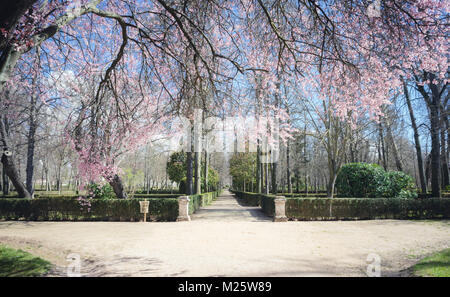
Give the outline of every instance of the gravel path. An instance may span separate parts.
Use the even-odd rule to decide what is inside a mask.
[[[211,205],[198,211],[189,222],[146,223],[134,222],[0,222],[0,242],[29,251],[53,262],[56,266],[50,275],[65,275],[68,253],[78,253],[82,260],[81,272],[83,276],[365,276],[367,265],[366,259],[368,254],[375,253],[381,257],[381,272],[383,276],[398,275],[423,257],[435,251],[450,247],[450,221],[404,221],[394,220],[299,222],[274,223],[262,214],[257,207],[241,207],[230,193],[225,193]]]

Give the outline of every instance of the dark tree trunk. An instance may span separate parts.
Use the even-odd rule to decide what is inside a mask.
[[[209,191],[208,184],[208,176],[209,162],[209,158],[208,153],[206,147],[205,149],[204,156],[205,160],[203,169],[204,171],[204,191],[207,192]]]
[[[440,132],[441,128],[440,107],[440,93],[436,85],[430,82],[429,86],[431,91],[431,98],[425,90],[424,86],[416,84],[418,90],[421,94],[427,104],[429,110],[430,118],[431,142],[432,147],[431,152],[431,181],[432,197],[441,197],[440,184],[441,169],[440,146]],[[425,79],[434,80],[434,75],[425,73]]]
[[[2,190],[4,195],[9,195],[9,180],[5,170],[3,166],[2,173]]]
[[[34,161],[35,141],[36,123],[35,112],[36,104],[34,96],[32,96],[30,107],[29,128],[27,139],[27,153],[26,176],[26,185],[28,193],[33,193],[33,187],[34,165]]]
[[[386,126],[387,135],[392,147],[392,151],[394,156],[396,167],[398,171],[403,171],[402,165],[398,151],[398,149],[395,141],[393,135],[392,131],[391,124],[388,118],[385,118],[386,123],[385,127]]]
[[[272,193],[276,195],[277,193],[277,162],[275,162],[271,164],[271,171]]]
[[[19,20],[32,6],[38,0],[15,0],[13,1],[0,1],[0,28],[4,29],[8,32],[15,28]],[[2,91],[4,86],[16,64],[20,55],[13,47],[8,44],[8,40],[0,33],[0,91]]]
[[[0,118],[0,138],[4,148],[4,152],[2,152],[1,161],[3,165],[3,169],[6,174],[11,181],[17,192],[20,198],[31,198],[31,194],[27,190],[25,186],[21,180],[16,167],[13,161],[12,155],[6,156],[5,151],[11,153],[9,142],[7,138],[8,137],[6,125],[6,120],[3,115]]]
[[[110,179],[109,183],[113,189],[115,194],[116,194],[116,197],[120,199],[124,199],[127,198],[126,193],[125,193],[122,181],[119,175],[115,174],[111,180]]]
[[[192,195],[193,193],[193,163],[192,152],[187,152],[186,167],[187,170],[186,175],[186,194],[188,195]]]
[[[414,134],[414,136],[416,151],[418,165],[418,169],[421,188],[422,194],[426,194],[427,191],[426,182],[424,171],[423,161],[422,156],[421,147],[418,130],[415,117],[414,114],[406,82],[403,82],[404,96],[405,94],[406,101],[408,108],[411,122]]]
[[[257,193],[262,193],[262,180],[261,155],[260,157],[261,151],[259,141],[258,139],[257,149],[256,164],[257,169],[256,167],[257,185]]]
[[[449,127],[448,112],[447,114],[448,108],[448,100],[450,96],[449,92],[444,100],[443,104],[440,105],[441,111],[441,156],[442,178],[442,183],[441,188],[444,189],[450,184],[449,169],[448,149],[450,151],[450,147],[445,148],[449,140],[446,140],[446,136],[448,136],[450,132],[448,129]]]
[[[195,177],[195,194],[201,194],[201,171],[201,161],[200,156],[201,158],[201,152],[195,152],[194,155],[194,159]]]
[[[431,126],[431,140],[432,144],[431,155],[431,179],[432,197],[440,197],[440,177],[441,173],[440,166],[440,128],[439,121],[440,123],[439,113],[439,107],[434,104],[430,106]]]
[[[385,170],[387,170],[387,164],[386,153],[384,140],[383,131],[383,127],[381,121],[379,123],[379,134],[381,147],[382,159],[382,165]]]
[[[287,143],[286,152],[286,169],[287,179],[288,189],[288,193],[292,193],[292,183],[291,179],[290,162],[290,143],[288,139]]]

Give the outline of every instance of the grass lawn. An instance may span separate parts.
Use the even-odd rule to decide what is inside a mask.
[[[40,276],[46,273],[50,268],[51,264],[47,261],[40,258],[34,256],[29,253],[23,251],[10,248],[0,244],[0,277],[25,277]]]
[[[446,249],[428,257],[423,259],[415,265],[413,267],[413,271],[414,275],[418,276],[441,277],[450,277],[450,249]]]

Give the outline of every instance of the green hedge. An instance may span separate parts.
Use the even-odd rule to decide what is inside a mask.
[[[231,192],[236,195],[241,203],[242,204],[246,206],[260,206],[265,214],[269,216],[273,216],[274,215],[275,207],[274,201],[275,197],[274,195],[265,195],[256,193],[235,191],[233,189]]]
[[[174,194],[183,195],[179,193],[178,189],[174,189],[172,190],[168,189],[164,190],[162,189],[158,190],[155,189],[151,190],[150,189],[149,193],[145,190],[138,190],[134,193],[136,194]]]
[[[212,202],[216,197],[220,195],[221,191],[217,191],[213,192],[210,192],[201,194],[197,194],[188,196],[190,198],[189,205],[189,214],[193,213],[201,207],[206,206],[212,203]]]
[[[266,215],[271,217],[274,216],[275,210],[275,201],[274,203],[275,196],[271,195],[260,195],[261,207],[263,211]]]
[[[242,205],[247,206],[260,206],[260,195],[256,193],[246,192],[242,192],[232,191],[238,198],[239,201]]]
[[[134,193],[133,198],[177,198],[181,195],[179,194],[135,194]]]
[[[286,202],[286,215],[289,219],[304,220],[347,220],[370,219],[437,219],[450,218],[450,199],[441,199],[437,198],[423,199],[389,198],[375,198],[371,199],[357,198],[334,198],[330,199],[316,198],[289,198]]]
[[[28,220],[33,221],[37,220],[54,221],[62,220],[77,221],[139,221],[143,216],[140,212],[139,201],[144,200],[150,201],[148,219],[155,221],[175,221],[178,215],[178,203],[177,199],[170,198],[154,199],[91,199],[91,207],[89,212],[86,207],[81,207],[79,202],[75,199],[71,198],[58,198],[25,199],[0,199],[0,219],[9,220]]]

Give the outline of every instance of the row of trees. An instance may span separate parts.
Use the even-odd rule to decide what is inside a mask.
[[[260,190],[277,189],[284,174],[288,189],[296,172],[295,162],[303,164],[301,169],[323,186],[318,168],[327,168],[326,185],[329,195],[333,195],[335,180],[340,168],[347,160],[375,158],[387,168],[393,160],[398,169],[408,170],[403,149],[409,146],[394,131],[401,131],[402,119],[396,109],[405,96],[413,105],[418,104],[414,94],[420,95],[421,108],[410,114],[417,154],[417,171],[422,187],[426,186],[428,155],[430,185],[433,196],[437,196],[448,181],[448,8],[445,1],[378,1],[278,0],[213,1],[161,0],[150,1],[120,0],[19,0],[1,2],[0,10],[0,140],[3,150],[1,159],[4,173],[21,197],[31,197],[39,159],[43,168],[56,167],[55,171],[73,172],[80,187],[101,180],[109,183],[119,199],[126,197],[125,162],[131,155],[174,133],[179,115],[192,120],[195,109],[202,109],[207,116],[250,115],[279,119],[283,125],[279,137],[285,145],[285,166],[280,161],[261,166],[260,154],[256,155],[256,190]],[[204,150],[186,154],[187,193],[194,192],[193,176],[201,176],[201,160],[210,161]],[[251,138],[261,153],[264,136],[271,133],[270,124],[253,131]],[[303,150],[294,148],[296,142],[303,143]],[[57,147],[63,157],[53,158]],[[428,136],[431,149],[427,152]]]

